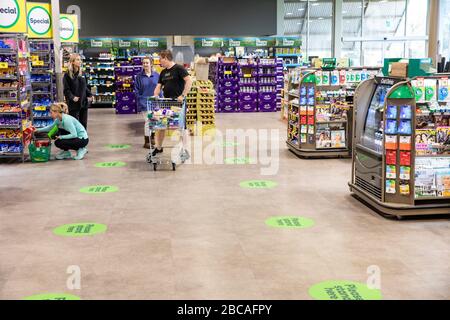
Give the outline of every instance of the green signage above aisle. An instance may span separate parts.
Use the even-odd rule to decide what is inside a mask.
[[[275,46],[278,47],[300,47],[302,44],[301,38],[299,37],[277,37]]]
[[[80,39],[80,48],[86,49],[87,48],[111,48],[113,47],[111,38],[83,38],[85,39]]]
[[[99,233],[103,233],[107,230],[107,226],[103,224],[94,223],[88,222],[79,223],[69,224],[63,225],[56,228],[53,231],[55,235],[73,237],[80,237],[94,235]]]
[[[308,218],[297,216],[276,216],[270,218],[265,221],[266,225],[277,228],[308,228],[314,226],[314,220]]]
[[[49,293],[45,294],[41,294],[30,296],[23,299],[25,300],[81,300],[81,298],[77,296],[69,294],[59,293]]]
[[[224,43],[225,39],[223,38],[194,38],[194,47],[197,48],[220,48],[224,46]]]
[[[326,281],[317,284],[313,286],[309,289],[309,293],[311,297],[317,300],[381,300],[382,298],[381,291],[377,289],[373,289],[369,288],[366,284],[357,282],[349,281]]]
[[[137,39],[113,39],[112,42],[112,46],[115,48],[139,48],[139,40]]]
[[[125,48],[148,48],[167,49],[167,38],[83,38],[80,42],[80,47],[85,49],[88,48]]]
[[[139,48],[151,48],[166,49],[167,47],[167,39],[165,38],[140,38],[138,39],[137,39],[139,43]]]
[[[300,47],[302,43],[300,37],[266,37],[262,38],[248,37],[240,37],[236,38],[194,38],[194,48],[207,48],[236,47]]]

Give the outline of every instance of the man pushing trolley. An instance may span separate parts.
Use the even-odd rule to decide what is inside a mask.
[[[155,132],[155,145],[152,149],[148,157],[148,161],[152,162],[155,171],[159,163],[161,163],[159,154],[163,154],[163,144],[166,130],[179,130],[182,144],[180,159],[183,162],[189,158],[189,154],[184,149],[184,143],[186,139],[186,123],[185,119],[186,113],[186,105],[185,100],[187,95],[191,89],[192,84],[192,80],[187,71],[184,67],[173,62],[173,56],[171,50],[165,50],[160,53],[160,64],[164,69],[161,71],[158,83],[155,89],[154,96],[159,97],[162,90],[165,99],[149,99],[147,105],[150,130]],[[175,170],[175,162],[172,161],[173,170]]]

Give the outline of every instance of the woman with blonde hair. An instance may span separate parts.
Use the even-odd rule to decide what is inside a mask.
[[[56,125],[59,129],[57,134],[55,137],[55,146],[63,150],[55,156],[59,160],[67,159],[82,160],[87,152],[86,146],[88,145],[89,141],[88,135],[83,125],[75,118],[68,114],[68,107],[65,103],[61,102],[59,103],[55,103],[51,106],[50,111],[51,116],[54,120],[54,124],[36,130],[37,133],[49,132]],[[73,150],[77,151],[77,155],[74,158],[69,150]]]
[[[70,55],[68,66],[68,70],[65,74],[63,79],[64,89],[64,94],[67,104],[68,104],[69,114],[81,122],[85,129],[87,129],[88,109],[88,103],[92,101],[92,95],[89,89],[88,89],[86,80],[83,76],[81,67],[82,63],[81,56],[76,53]]]

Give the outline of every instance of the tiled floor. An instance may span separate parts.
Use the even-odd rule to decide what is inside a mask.
[[[285,127],[276,114],[218,114],[217,121],[219,129],[233,128],[279,129],[279,138],[270,139],[272,152],[279,150],[279,172],[273,176],[261,176],[259,164],[229,165],[184,164],[174,172],[167,170],[154,172],[145,161],[146,150],[142,149],[143,124],[140,115],[116,116],[110,109],[90,110],[89,130],[91,141],[87,158],[82,161],[53,161],[43,164],[0,164],[0,299],[19,299],[39,293],[66,292],[87,299],[310,299],[308,288],[315,284],[327,280],[348,280],[366,282],[368,266],[375,265],[381,269],[381,289],[384,299],[450,299],[450,221],[443,219],[427,219],[398,221],[382,218],[350,196],[347,184],[350,176],[351,161],[347,159],[329,160],[301,160],[286,150],[285,143]],[[108,230],[103,234],[79,238],[55,236],[51,230],[63,224],[87,221],[107,224]],[[315,226],[305,229],[289,229],[270,228],[263,223],[269,217],[279,215],[299,215],[314,219]],[[279,185],[273,189],[245,189],[238,186],[242,180],[263,179],[276,181]],[[72,265],[81,267],[81,290],[69,290],[66,285],[68,275],[65,270]],[[120,192],[96,195],[82,194],[78,189],[91,185],[116,185]],[[128,166],[121,168],[96,168],[95,163],[103,161],[124,161]],[[110,150],[104,147],[110,143],[129,143],[132,148],[123,150]]]

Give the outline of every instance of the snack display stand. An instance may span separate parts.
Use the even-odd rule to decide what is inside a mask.
[[[0,34],[0,158],[17,158],[25,160],[24,151],[31,137],[30,105],[31,91],[29,57],[28,45],[26,36],[19,34]]]
[[[40,128],[53,124],[53,120],[50,115],[50,106],[55,101],[56,95],[56,79],[53,71],[54,69],[54,48],[52,40],[34,39],[30,39],[29,44],[31,59],[31,75],[32,97],[32,112],[33,126]]]
[[[303,70],[298,91],[289,91],[288,95],[296,98],[288,101],[287,147],[299,157],[310,158],[328,158],[347,157],[351,156],[352,120],[353,97],[356,87],[361,81],[373,76],[380,71],[376,68],[361,68],[339,69],[329,70]]]
[[[432,104],[446,106],[436,110],[444,117],[447,111],[447,101],[438,103],[436,96],[438,79],[434,78],[429,87],[421,86],[422,81],[414,82],[415,89],[411,86],[411,82],[397,78],[377,77],[364,82],[357,88],[354,115],[354,120],[352,180],[349,184],[351,192],[364,202],[382,214],[400,218],[407,215],[450,214],[450,164],[449,127],[442,123],[435,122],[436,114],[430,107]],[[421,141],[425,130],[429,130],[425,141]],[[433,113],[431,121],[424,121],[423,117],[429,117]],[[441,82],[442,89],[445,83],[448,90],[448,82]]]

